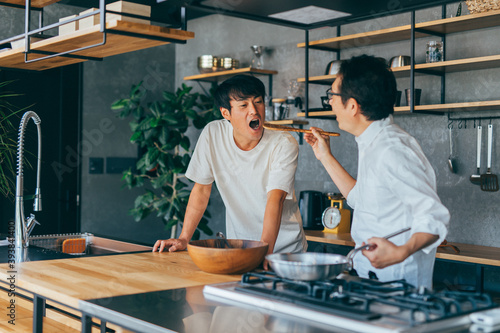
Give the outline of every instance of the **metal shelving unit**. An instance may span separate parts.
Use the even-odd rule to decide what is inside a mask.
[[[194,38],[194,33],[187,31],[186,26],[185,9],[181,7],[181,29],[116,20],[106,22],[106,13],[117,13],[106,9],[106,0],[99,0],[99,8],[92,12],[69,19],[65,21],[43,26],[43,7],[57,2],[60,0],[28,0],[24,1],[18,0],[3,0],[0,5],[22,8],[20,3],[25,4],[25,33],[10,38],[0,42],[2,44],[23,38],[25,39],[25,47],[8,50],[0,52],[0,67],[30,70],[42,70],[64,66],[88,60],[101,60],[106,57],[171,43],[184,43],[188,40]],[[51,37],[35,43],[30,42],[30,36],[37,34],[42,34],[46,31],[93,15],[100,15],[100,23],[90,28],[59,36]],[[31,31],[31,10],[36,10],[40,12],[39,28]],[[124,16],[138,17],[137,15],[118,13]]]
[[[301,82],[305,82],[307,88],[309,84],[330,85],[335,79],[337,75],[308,76],[308,54],[310,49],[334,52],[338,54],[343,49],[354,47],[359,39],[363,38],[363,45],[372,45],[407,40],[411,41],[411,56],[414,60],[415,46],[415,39],[432,35],[445,38],[446,34],[455,33],[498,26],[500,21],[500,11],[493,11],[437,20],[415,24],[415,12],[411,11],[411,24],[403,26],[331,38],[308,42],[306,37],[306,42],[297,44],[297,47],[306,49],[306,76],[297,80]],[[412,93],[410,106],[402,107],[395,107],[395,112],[400,114],[405,113],[422,113],[439,114],[462,111],[493,111],[500,110],[500,100],[457,103],[445,103],[445,82],[444,77],[446,73],[493,68],[500,67],[500,55],[493,55],[432,63],[416,64],[412,60],[412,65],[392,69],[396,77],[410,77],[410,88]],[[413,89],[416,75],[436,75],[441,77],[441,103],[432,105],[414,105]],[[306,107],[304,112],[297,114],[302,117],[333,118],[332,111],[325,110],[310,112],[306,97]],[[442,6],[442,17],[446,16],[445,6]]]

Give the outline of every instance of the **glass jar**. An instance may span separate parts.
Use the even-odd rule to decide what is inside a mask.
[[[426,62],[429,63],[444,61],[443,44],[443,42],[439,41],[430,41],[427,43],[426,54]]]

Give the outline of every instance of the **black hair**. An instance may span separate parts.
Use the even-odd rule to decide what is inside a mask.
[[[260,80],[252,76],[246,75],[236,75],[226,80],[217,87],[214,96],[217,109],[224,108],[231,110],[230,100],[233,99],[235,100],[244,99],[251,97],[265,97],[265,86]]]
[[[361,55],[342,62],[338,75],[342,78],[340,87],[340,91],[343,104],[345,105],[349,98],[354,98],[360,106],[362,114],[369,120],[379,120],[387,117],[394,112],[394,104],[397,92],[397,87],[395,78],[387,63],[384,59],[366,55]]]

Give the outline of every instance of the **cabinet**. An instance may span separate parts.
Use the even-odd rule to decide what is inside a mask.
[[[319,40],[297,44],[299,48],[313,49],[329,51],[337,51],[354,47],[362,38],[363,45],[372,45],[407,40],[435,35],[442,36],[448,34],[500,26],[500,11],[491,11],[483,13],[467,15],[379,30]],[[415,75],[443,75],[447,73],[500,67],[500,55],[494,55],[430,63],[416,64],[412,61],[413,65],[396,68],[392,69],[396,77],[407,77]],[[415,112],[437,113],[461,111],[473,111],[500,110],[500,100],[451,103],[413,106]],[[297,80],[308,84],[331,85],[337,75],[308,76]],[[334,117],[331,111],[319,111],[309,112],[307,105],[305,112],[298,113],[298,117]],[[395,113],[403,113],[412,111],[409,106],[395,107]],[[414,19],[414,12],[411,17]]]
[[[31,44],[27,54],[24,47],[8,50],[0,51],[0,67],[30,70],[44,70],[64,66],[89,60],[102,60],[102,58],[166,44],[173,42],[184,43],[188,40],[194,38],[194,33],[185,30],[118,20],[105,22],[104,27],[99,24],[89,28],[62,35],[49,38]],[[55,28],[69,21],[65,21],[36,29],[0,42],[1,45],[16,39],[24,38],[26,34],[31,35]],[[59,1],[60,0],[32,0],[32,7],[41,10],[46,6]],[[20,8],[25,5],[25,0],[0,0],[0,5],[12,5]],[[101,7],[89,15],[98,15],[104,12],[104,1],[101,0]],[[28,9],[26,15],[29,21]]]

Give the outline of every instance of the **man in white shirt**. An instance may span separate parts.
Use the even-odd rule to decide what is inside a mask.
[[[340,129],[353,134],[358,145],[358,169],[357,180],[350,176],[332,154],[328,137],[320,135],[315,128],[312,134],[305,134],[305,139],[312,147],[316,157],[323,165],[336,185],[354,210],[351,234],[357,246],[367,243],[376,244],[374,249],[362,251],[363,255],[354,256],[354,268],[361,277],[368,277],[372,271],[382,282],[403,278],[413,285],[431,288],[436,249],[446,236],[450,217],[447,209],[442,204],[436,193],[436,183],[434,171],[415,139],[393,123],[392,113],[396,92],[396,82],[384,59],[363,55],[343,62],[338,76],[328,91],[329,102],[336,116]],[[405,227],[411,227],[411,231],[387,240],[382,237]]]
[[[226,207],[226,230],[228,238],[259,240],[269,244],[268,253],[279,252],[304,252],[307,247],[299,209],[294,190],[294,184],[298,155],[298,143],[289,133],[264,130],[265,106],[264,102],[265,88],[261,81],[252,76],[238,75],[223,82],[218,88],[215,94],[215,99],[224,119],[211,122],[203,129],[185,175],[196,183],[191,192],[183,223],[182,231],[178,239],[157,240],[152,251],[178,251],[186,248],[207,206],[214,180]]]

